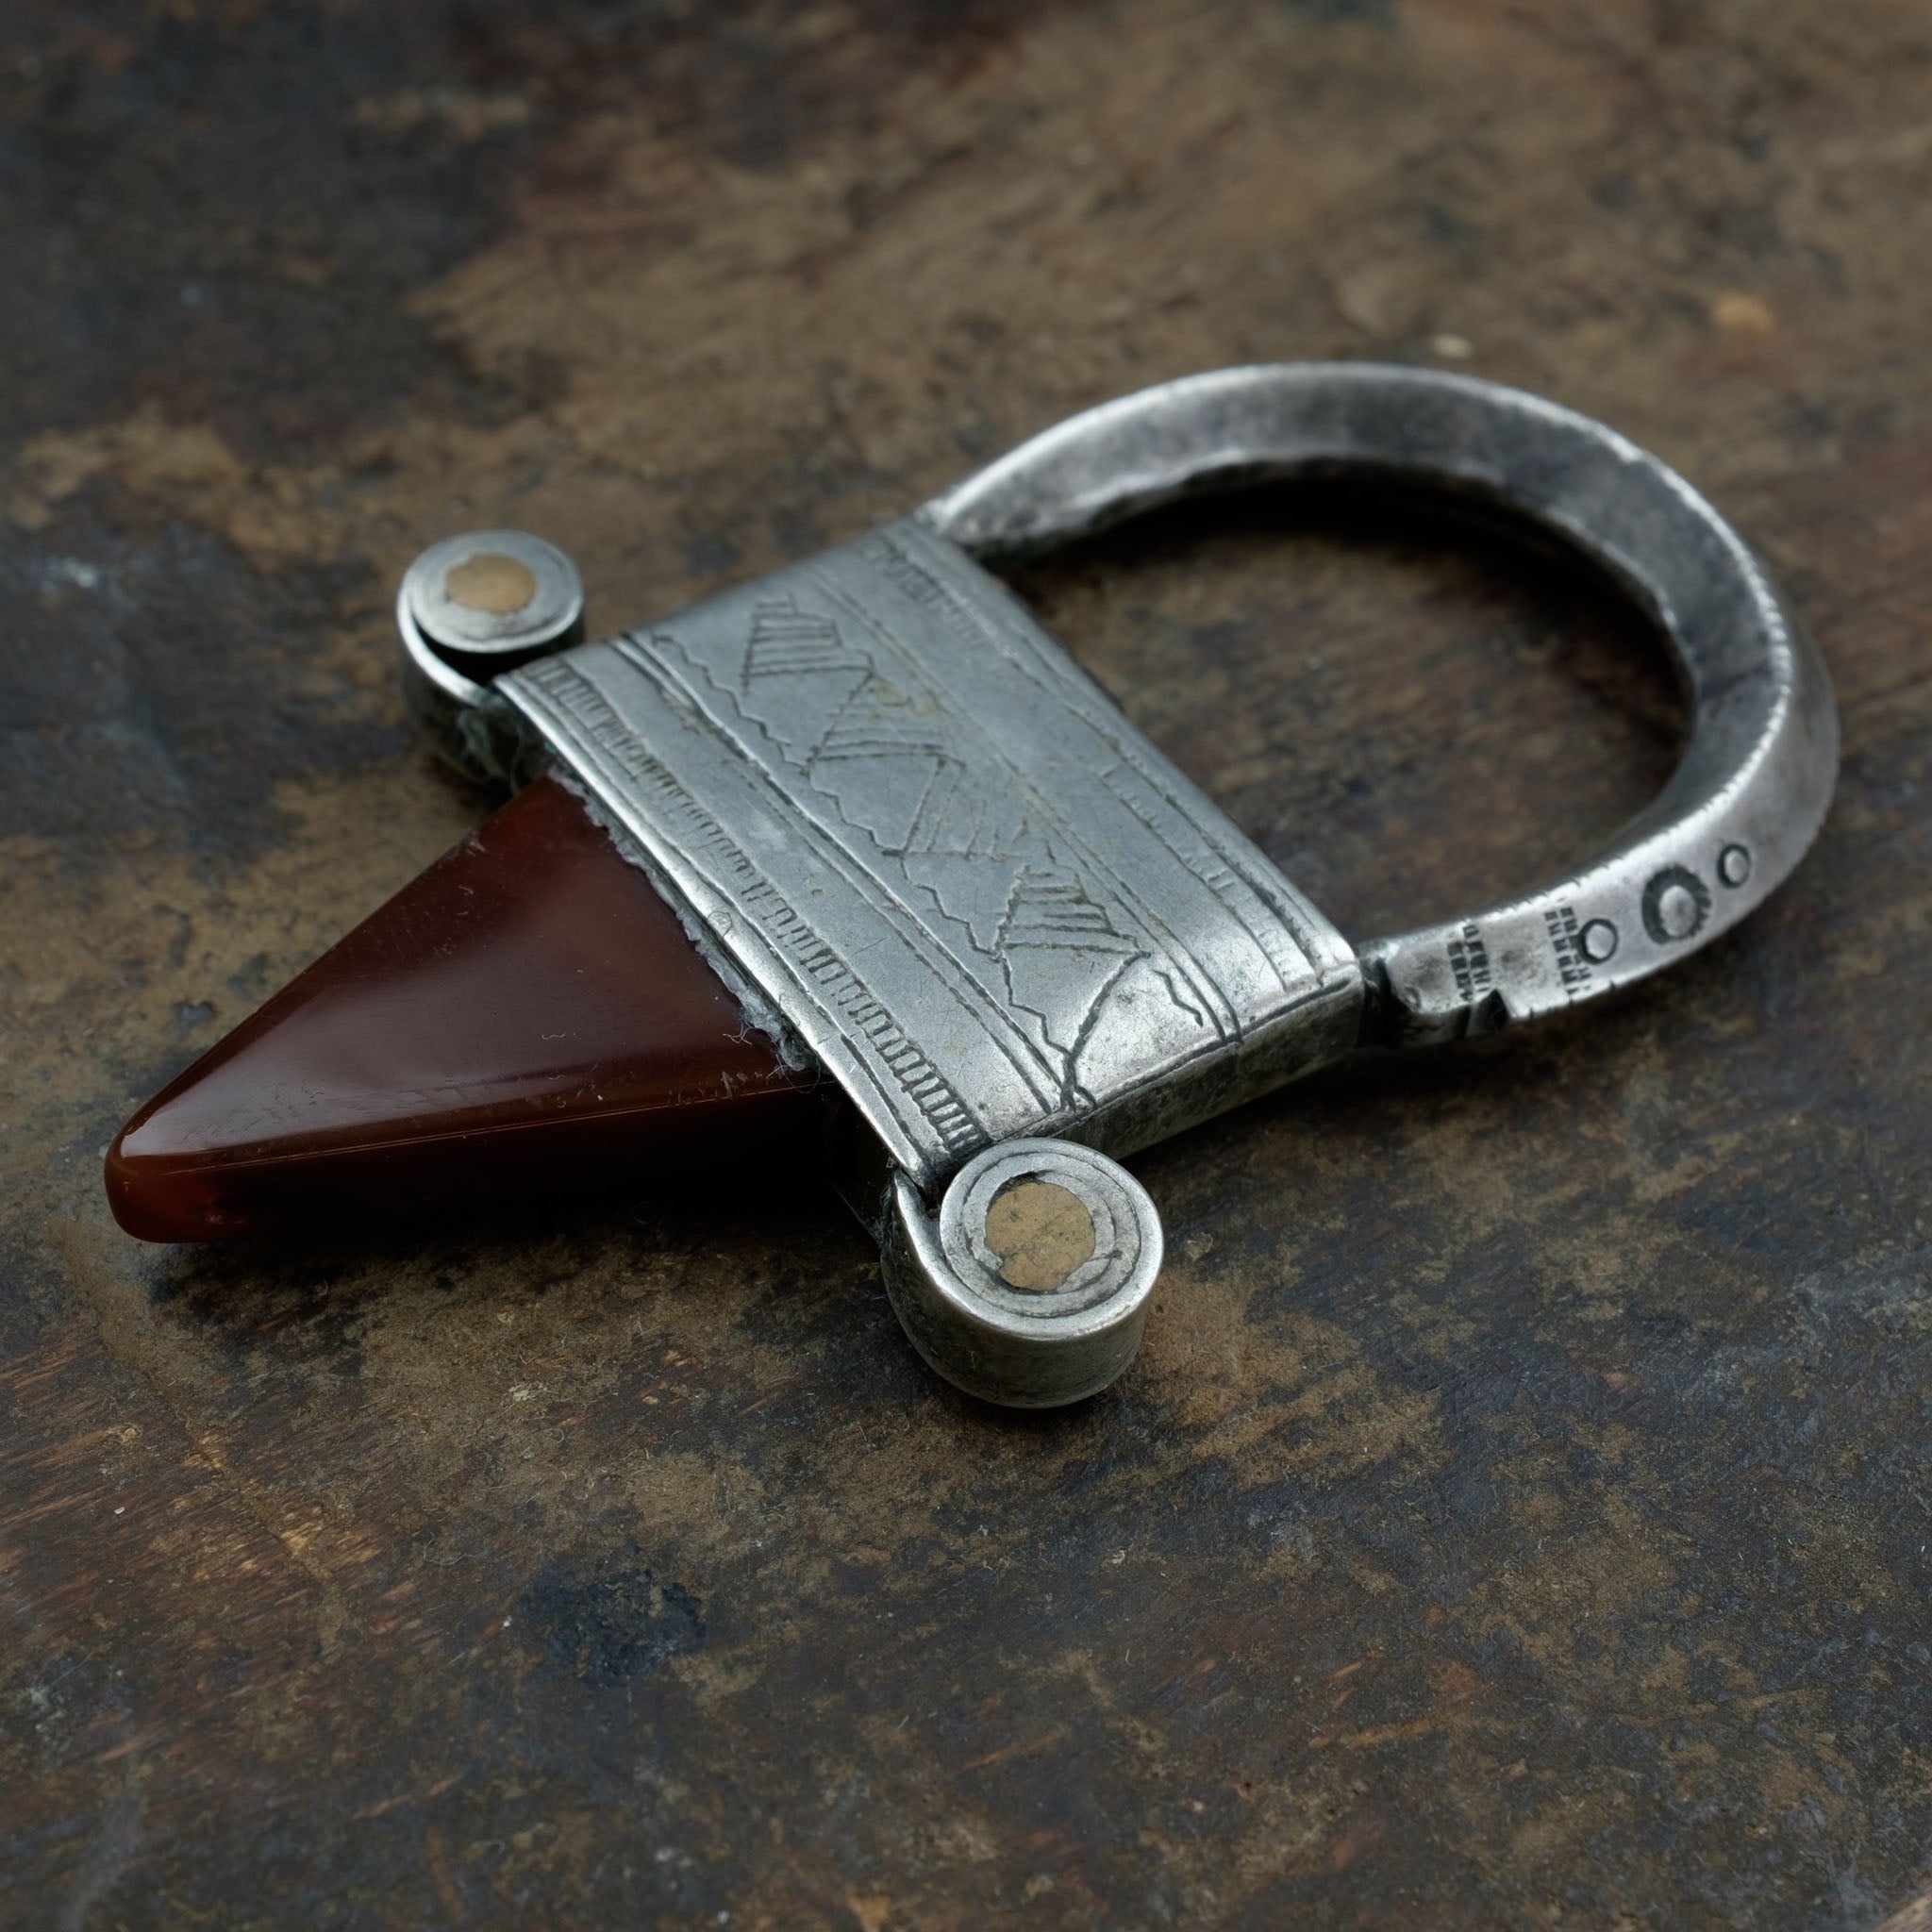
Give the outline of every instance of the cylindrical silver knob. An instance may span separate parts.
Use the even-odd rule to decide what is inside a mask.
[[[437,750],[472,776],[498,775],[475,715],[494,676],[581,640],[585,625],[582,580],[572,559],[557,546],[525,532],[494,528],[447,539],[425,550],[407,570],[398,593],[397,619],[404,651],[403,681],[412,714]]]
[[[1078,1401],[1107,1387],[1126,1369],[1140,1344],[1164,1246],[1158,1215],[1144,1189],[1116,1162],[1082,1144],[1029,1137],[997,1143],[968,1163],[945,1189],[936,1222],[906,1179],[897,1178],[882,1258],[889,1294],[908,1334],[931,1368],[974,1396],[1010,1407],[1053,1407]]]

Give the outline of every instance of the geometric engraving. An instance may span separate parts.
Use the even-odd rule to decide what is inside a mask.
[[[1645,885],[1641,903],[1641,921],[1650,939],[1657,944],[1686,941],[1696,936],[1707,919],[1712,902],[1709,891],[1699,876],[1684,865],[1671,864],[1657,871]]]
[[[598,690],[564,655],[531,667],[532,679],[556,702],[584,724],[604,752],[618,763],[642,801],[658,803],[691,847],[739,880],[741,899],[828,1003],[851,1026],[865,1036],[897,1074],[945,1144],[965,1156],[980,1145],[971,1117],[958,1096],[834,952],[820,941],[808,922],[782,898],[754,862],[652,757],[647,747],[622,724]]]
[[[1465,921],[1458,934],[1448,941],[1447,950],[1449,961],[1459,996],[1466,1003],[1473,1003],[1488,993],[1491,986],[1491,970],[1486,946],[1474,923]]]
[[[1613,957],[1618,947],[1620,937],[1617,927],[1612,922],[1599,917],[1591,920],[1582,926],[1578,939],[1579,945],[1585,957],[1593,963],[1605,963]]]
[[[747,686],[756,678],[777,676],[801,676],[838,672],[850,667],[836,626],[825,619],[799,610],[792,596],[760,599],[754,608],[753,627],[743,673]]]
[[[1589,988],[1592,975],[1589,958],[1585,950],[1574,908],[1567,905],[1544,911],[1544,919],[1561,983],[1568,997],[1574,999]]]
[[[926,526],[910,518],[636,633],[571,650],[498,680],[501,691],[641,847],[652,871],[840,1080],[903,1168],[924,1180],[947,1174],[990,1141],[1120,1117],[1115,1144],[1135,1143],[1130,1114],[1164,1090],[1230,1091],[1276,1066],[1343,1049],[1360,988],[1352,950],[1249,841],[1133,728],[1005,589]]]

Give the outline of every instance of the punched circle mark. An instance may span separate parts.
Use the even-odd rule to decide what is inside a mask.
[[[1648,880],[1641,897],[1641,918],[1647,935],[1656,944],[1682,943],[1695,937],[1707,922],[1712,903],[1709,890],[1693,871],[1678,863],[1662,868]]]
[[[1617,928],[1610,921],[1599,918],[1585,923],[1577,938],[1585,958],[1593,963],[1602,963],[1608,960],[1616,952],[1620,937]]]

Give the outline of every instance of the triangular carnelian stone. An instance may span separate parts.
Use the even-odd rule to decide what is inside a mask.
[[[801,1158],[816,1121],[809,1076],[788,1070],[704,960],[658,893],[565,788],[540,778],[380,908],[135,1114],[108,1150],[105,1177],[114,1216],[128,1233],[155,1241],[205,1241],[323,1221],[338,1226],[625,1179],[637,1184],[741,1157],[748,1141],[790,1141]]]

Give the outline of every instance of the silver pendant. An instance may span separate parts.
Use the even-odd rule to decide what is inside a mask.
[[[1234,369],[1150,388],[1050,429],[894,524],[644,627],[583,643],[575,571],[552,546],[510,531],[450,541],[412,565],[397,604],[412,708],[440,749],[470,772],[502,777],[548,770],[574,787],[672,905],[758,1024],[827,1071],[845,1102],[826,1139],[827,1172],[881,1245],[886,1283],[907,1332],[933,1369],[980,1398],[1028,1407],[1075,1402],[1117,1378],[1138,1348],[1162,1253],[1158,1213],[1120,1158],[1365,1045],[1429,1044],[1493,1031],[1630,985],[1727,931],[1790,873],[1817,833],[1836,779],[1837,711],[1818,652],[1740,539],[1682,478],[1604,425],[1516,391],[1426,370],[1336,363]],[[1609,570],[1657,619],[1690,691],[1693,725],[1684,759],[1659,798],[1578,870],[1458,918],[1354,947],[1121,713],[988,570],[1183,495],[1265,479],[1351,474],[1471,495],[1532,523]],[[449,601],[450,570],[493,566],[520,571],[510,595]]]

